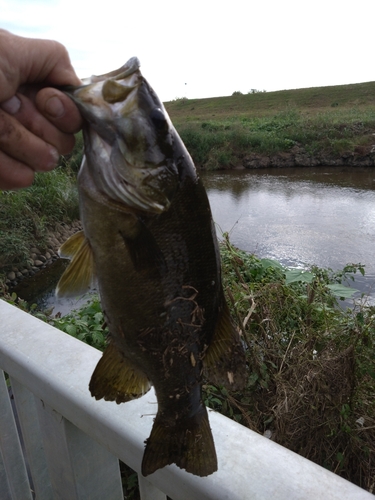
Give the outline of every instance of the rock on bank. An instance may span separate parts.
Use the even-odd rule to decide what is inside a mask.
[[[312,155],[303,148],[299,146],[295,146],[288,151],[279,152],[272,155],[253,153],[245,156],[240,160],[242,168],[253,169],[276,167],[276,168],[305,167],[330,166],[375,167],[375,146],[358,146],[354,152],[343,153],[340,155],[333,155],[322,153]]]
[[[8,287],[12,288],[25,278],[29,277],[33,275],[50,264],[58,258],[58,250],[63,243],[74,233],[82,229],[80,221],[74,221],[73,223],[69,224],[62,223],[56,224],[55,228],[49,231],[46,240],[46,244],[42,245],[38,247],[34,246],[31,247],[28,261],[26,265],[22,267],[12,267],[11,270],[6,272],[6,278],[5,283]]]

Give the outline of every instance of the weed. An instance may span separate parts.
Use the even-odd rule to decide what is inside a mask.
[[[357,272],[364,274],[364,265],[352,263],[339,272],[313,267],[307,271],[285,269],[278,262],[257,258],[233,247],[225,234],[222,255],[224,284],[232,310],[245,345],[249,370],[245,389],[232,394],[207,382],[205,389],[205,402],[211,407],[257,432],[271,436],[273,440],[365,488],[370,490],[375,469],[374,455],[375,451],[375,391],[374,387],[375,371],[375,308],[356,303],[352,310],[337,307],[341,299],[353,295],[355,290],[348,287]]]
[[[0,191],[0,268],[23,265],[27,264],[31,246],[39,247],[45,245],[48,230],[52,229],[59,222],[70,222],[79,218],[78,201],[78,196],[75,173],[67,166],[60,166],[50,173],[37,173],[33,185],[28,188],[17,191]]]

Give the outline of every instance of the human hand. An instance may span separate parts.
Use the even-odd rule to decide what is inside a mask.
[[[35,172],[52,170],[56,165],[60,154],[67,154],[74,148],[74,133],[81,128],[82,120],[77,108],[70,98],[50,85],[77,85],[81,83],[71,65],[68,54],[64,46],[54,41],[24,38],[0,29],[0,189],[13,189],[27,186],[32,183]]]

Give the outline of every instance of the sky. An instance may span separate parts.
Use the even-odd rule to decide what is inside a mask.
[[[375,80],[373,29],[374,0],[226,0],[174,0],[43,0],[0,0],[0,27],[22,36],[55,39],[67,46],[74,67],[79,77],[105,73],[121,67],[132,55],[140,59],[142,72],[163,102],[183,97],[200,98],[230,95],[235,91],[246,93],[253,89],[270,91],[288,89],[366,82]]]

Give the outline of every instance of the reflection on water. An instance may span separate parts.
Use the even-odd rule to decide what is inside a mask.
[[[213,173],[203,173],[202,178],[209,196],[214,219],[219,228],[219,232],[230,232],[232,242],[242,249],[256,254],[261,257],[273,258],[290,267],[304,267],[313,264],[334,269],[341,269],[348,263],[361,263],[366,265],[366,286],[374,286],[375,276],[375,169],[333,168],[321,168],[248,170]]]

